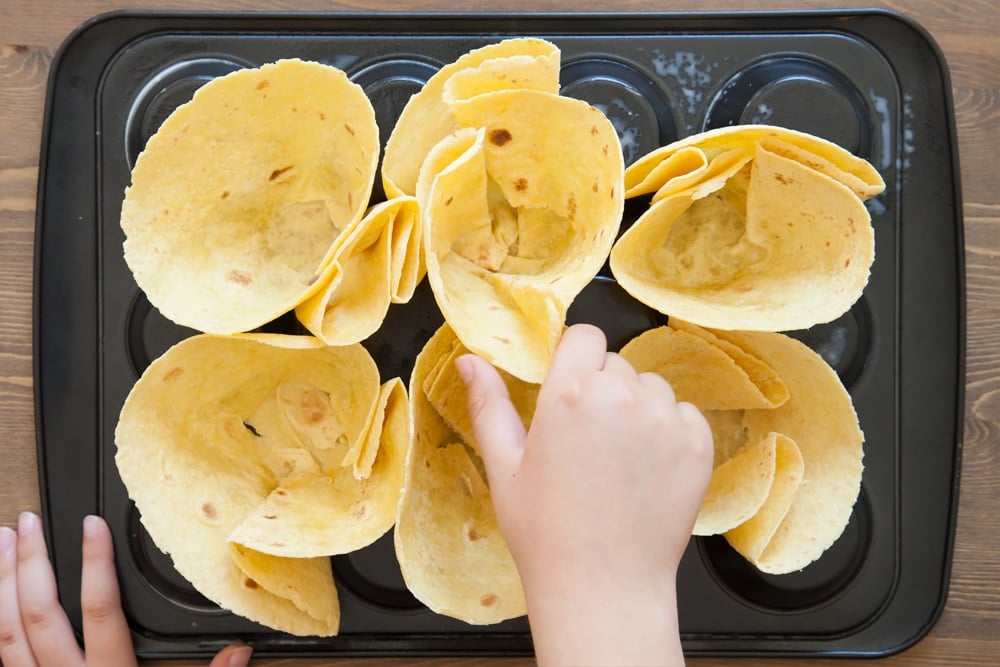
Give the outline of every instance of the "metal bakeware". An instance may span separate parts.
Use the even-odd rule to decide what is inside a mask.
[[[480,628],[432,613],[410,596],[397,570],[390,534],[365,550],[332,559],[342,606],[342,634],[327,639],[286,636],[222,611],[189,586],[147,536],[115,470],[113,432],[124,397],[147,364],[173,343],[192,333],[165,320],[137,289],[123,259],[119,211],[132,162],[163,119],[208,79],[289,56],[315,60],[343,68],[371,97],[384,141],[406,101],[440,66],[473,48],[511,36],[547,37],[562,49],[562,93],[589,101],[607,114],[619,133],[627,163],[658,146],[702,130],[733,124],[764,122],[804,130],[835,141],[874,163],[887,183],[886,192],[868,202],[876,234],[876,260],[862,300],[837,321],[793,334],[817,350],[839,374],[852,395],[866,436],[863,488],[847,531],[823,557],[799,573],[775,577],[761,574],[717,538],[693,538],[680,567],[678,590],[683,646],[689,655],[882,655],[902,649],[921,637],[934,623],[946,597],[958,490],[964,354],[962,223],[955,132],[946,65],[930,37],[906,18],[884,12],[641,14],[111,14],[85,24],[67,40],[51,67],[39,178],[35,282],[35,378],[39,460],[46,528],[63,604],[79,629],[80,519],[89,512],[105,515],[114,533],[123,600],[140,656],[207,656],[236,637],[253,644],[258,655],[527,654],[532,648],[525,618]],[[408,305],[394,306],[379,332],[366,342],[385,377],[408,376],[414,356],[442,319],[425,284]],[[614,346],[666,319],[625,295],[605,270],[573,304],[569,319],[600,324]],[[267,326],[272,331],[299,331],[296,321],[286,316]],[[647,206],[642,199],[626,205],[625,227]]]

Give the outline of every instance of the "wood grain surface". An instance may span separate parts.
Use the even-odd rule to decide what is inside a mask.
[[[1000,174],[996,158],[1000,141],[1000,3],[996,0],[897,0],[869,3],[903,12],[921,24],[940,46],[950,67],[961,157],[967,280],[967,382],[961,493],[949,597],[941,619],[921,642],[903,653],[878,661],[879,666],[996,665],[1000,659],[1000,434]],[[681,2],[674,0],[620,0],[610,5],[591,0],[484,1],[402,0],[327,2],[320,0],[247,0],[236,2],[178,0],[156,3],[138,0],[126,5],[110,0],[80,0],[76,2],[0,0],[0,263],[0,525],[13,525],[20,510],[39,510],[32,385],[32,294],[35,194],[47,71],[59,46],[71,31],[92,16],[120,8],[140,9],[325,11],[408,10],[430,11],[579,10],[668,11],[760,9],[760,0]],[[251,663],[262,666],[353,665],[514,667],[532,664],[531,659],[399,659],[319,660],[263,659]],[[688,664],[704,667],[732,663],[746,667],[785,665],[783,660],[697,658]],[[842,8],[844,1],[814,0],[768,2],[766,9]],[[814,667],[841,665],[843,661],[818,658],[807,663]],[[172,666],[204,664],[208,661],[165,661],[157,664]]]

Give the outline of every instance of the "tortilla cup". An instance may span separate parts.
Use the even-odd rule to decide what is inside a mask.
[[[874,232],[863,200],[883,190],[885,185],[874,167],[833,144],[792,130],[765,126],[742,126],[701,133],[654,152],[630,167],[625,176],[630,195],[655,192],[650,208],[620,237],[611,252],[610,267],[626,291],[656,310],[700,325],[718,329],[776,331],[802,329],[838,318],[856,302],[866,285],[874,256]]]
[[[376,173],[380,145],[374,111],[364,91],[334,67],[298,60],[284,60],[255,69],[240,70],[207,83],[166,119],[136,161],[121,210],[125,258],[137,282],[152,303],[169,320],[203,332],[229,334],[252,330],[288,311],[318,289],[316,281],[339,236],[361,218],[367,206]]]
[[[562,332],[569,304],[602,267],[620,226],[623,204],[623,159],[616,131],[598,110],[577,100],[531,90],[505,90],[477,96],[451,105],[460,130],[437,145],[425,160],[417,190],[423,216],[427,275],[442,313],[466,347],[517,377],[529,383],[541,383]]]
[[[398,379],[380,388],[377,366],[361,345],[335,348],[306,345],[272,345],[250,337],[201,334],[177,343],[148,367],[125,400],[115,434],[118,471],[153,542],[173,559],[174,567],[203,595],[232,612],[276,629],[299,635],[332,635],[339,630],[339,611],[327,556],[360,548],[386,532],[394,521],[409,434],[405,392]],[[364,461],[359,480],[358,461]],[[275,337],[279,343],[293,337]]]
[[[491,624],[526,614],[526,605],[518,571],[497,523],[477,446],[467,441],[448,424],[457,424],[462,431],[469,430],[466,406],[459,404],[464,395],[458,388],[462,383],[453,367],[455,357],[466,352],[447,323],[435,333],[417,357],[410,383],[411,407],[414,436],[407,458],[404,490],[398,508],[394,540],[397,558],[408,589],[431,610],[474,624]],[[528,387],[511,380],[512,396],[530,394]],[[436,403],[448,416],[447,420],[435,407]]]

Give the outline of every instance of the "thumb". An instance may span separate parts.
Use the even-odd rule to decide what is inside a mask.
[[[209,667],[246,667],[249,663],[252,653],[251,647],[241,643],[235,643],[229,645],[221,650],[210,663]]]
[[[520,463],[525,437],[525,430],[520,418],[510,399],[507,387],[497,370],[485,360],[473,354],[466,354],[457,358],[455,363],[468,391],[468,408],[475,435],[491,486],[494,491],[502,487],[514,476]]]

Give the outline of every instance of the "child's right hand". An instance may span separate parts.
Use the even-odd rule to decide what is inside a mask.
[[[713,455],[712,435],[706,421],[694,405],[677,402],[667,382],[653,373],[638,374],[620,355],[607,352],[603,332],[589,325],[576,325],[566,330],[541,389],[531,428],[526,434],[498,373],[486,361],[469,354],[457,362],[469,389],[469,407],[487,473],[498,521],[516,562],[524,585],[539,664],[679,664],[683,663],[677,627],[675,581],[678,564],[686,546],[711,475]]]

